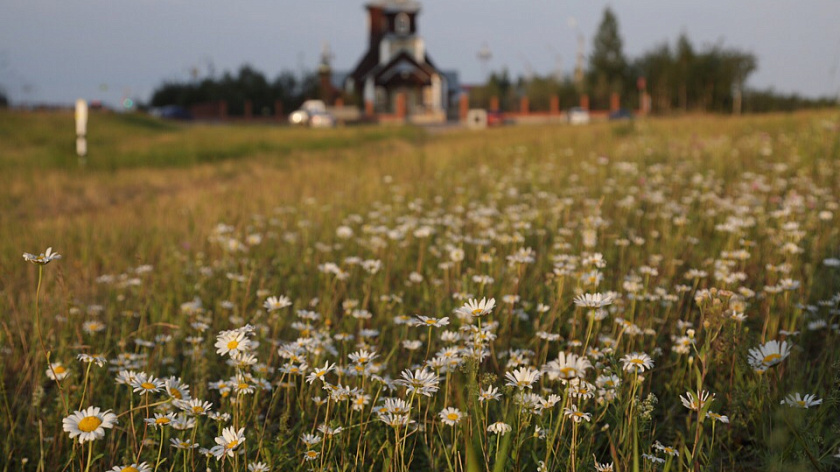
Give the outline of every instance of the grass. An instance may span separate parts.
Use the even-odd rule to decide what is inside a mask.
[[[580,127],[559,126],[428,133],[418,129],[365,127],[327,130],[173,124],[137,115],[96,114],[91,117],[88,162],[82,167],[74,155],[71,114],[1,112],[0,123],[0,325],[0,430],[5,431],[1,470],[106,470],[144,461],[156,470],[244,470],[260,461],[273,470],[593,470],[593,458],[618,470],[832,470],[840,442],[836,424],[839,378],[837,270],[830,259],[838,256],[838,114],[816,113],[737,118],[699,116]],[[143,419],[178,411],[170,391],[141,396],[113,380],[120,369],[177,379],[229,420],[197,417],[195,428],[146,427]],[[103,439],[81,444],[62,430],[62,418],[90,406],[113,410],[120,422]],[[249,323],[257,366],[229,365],[213,344]],[[244,429],[245,441],[218,459],[170,447],[170,438],[191,439],[208,449],[227,426]],[[437,390],[428,397],[391,381],[425,366],[438,377]],[[772,340],[785,341],[787,357],[772,366],[749,364],[750,351]],[[50,245],[64,257],[45,266],[38,296],[39,269],[22,261],[21,252],[41,252]],[[559,382],[558,354],[582,356],[580,381]],[[495,309],[476,320],[453,313],[470,299],[495,298]],[[610,302],[596,314],[574,302],[583,294],[606,294]],[[506,386],[506,375],[521,375],[533,368],[543,372],[531,387]],[[822,402],[807,409],[779,404],[794,393],[814,394]],[[385,396],[404,401],[408,417],[379,415]],[[417,314],[450,321],[445,327],[410,327],[402,321]],[[626,365],[630,355],[649,356],[653,367],[637,374]],[[70,372],[59,382],[48,378],[47,355]],[[681,402],[708,390],[715,398],[692,411]],[[78,353],[101,354],[110,362],[102,368],[76,360]],[[340,368],[308,383],[305,375],[331,362]],[[267,296],[288,296],[292,306],[267,310]],[[361,349],[379,354],[368,364],[347,357]],[[452,427],[438,413],[456,407],[460,416]],[[479,402],[479,392],[496,388],[500,399]],[[590,417],[577,422],[563,411],[573,406]],[[486,430],[497,421],[511,430],[500,436]],[[218,381],[248,386],[243,392],[218,387]],[[705,416],[709,410],[728,417],[726,424]],[[308,365],[303,376],[281,370]]]
[[[121,169],[184,167],[250,157],[262,154],[285,156],[292,152],[308,150],[335,150],[398,137],[410,140],[417,135],[416,130],[405,128],[394,130],[370,127],[362,129],[316,130],[288,129],[271,126],[246,126],[232,127],[236,132],[228,132],[230,127],[219,125],[188,125],[164,121],[138,114],[114,114],[102,112],[91,114],[88,126],[89,155],[85,169],[95,171],[116,171]],[[57,169],[76,170],[80,168],[73,144],[75,132],[72,113],[26,113],[0,112],[0,138],[9,145],[3,167],[21,171],[33,169]]]

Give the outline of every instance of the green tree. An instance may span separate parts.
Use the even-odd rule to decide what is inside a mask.
[[[677,41],[676,48],[676,61],[674,69],[674,78],[677,84],[678,90],[679,107],[685,111],[688,109],[689,97],[689,92],[693,93],[697,91],[693,83],[695,60],[695,53],[692,45],[685,33],[682,33]]]
[[[626,83],[629,78],[628,69],[628,63],[623,52],[623,42],[619,32],[618,19],[608,6],[604,11],[603,17],[593,42],[593,50],[589,60],[589,73],[588,81],[594,105],[598,107],[604,107],[608,102],[611,93],[621,93],[627,88]]]
[[[511,109],[515,109],[515,104],[511,102],[515,100],[513,83],[506,68],[499,72],[492,72],[489,77],[487,84],[480,87],[473,88],[470,93],[470,107],[490,108],[491,100],[492,96],[498,98],[501,111],[506,111]]]
[[[650,94],[652,102],[652,109],[657,112],[666,112],[670,110],[673,97],[674,69],[674,59],[670,47],[666,41],[640,56],[635,63],[635,68],[639,74],[647,79],[647,90]]]
[[[7,108],[9,104],[9,101],[5,91],[1,86],[0,89],[0,108]]]
[[[243,115],[246,101],[250,100],[253,107],[253,113],[257,115],[269,115],[273,113],[275,102],[281,101],[285,112],[296,109],[304,100],[318,96],[318,79],[316,73],[308,73],[298,76],[290,72],[282,72],[274,81],[269,82],[261,72],[248,65],[243,65],[236,74],[226,72],[219,77],[194,78],[186,82],[165,82],[154,91],[150,101],[152,106],[179,105],[185,107],[213,102],[223,101],[227,102],[228,112],[231,116]]]

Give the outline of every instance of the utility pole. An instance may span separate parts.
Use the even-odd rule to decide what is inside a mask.
[[[583,34],[578,34],[578,46],[574,76],[575,85],[579,90],[583,90],[584,74],[584,58],[585,39]]]
[[[492,52],[489,48],[488,44],[485,41],[477,53],[477,57],[481,64],[482,70],[482,76],[486,81],[487,73],[487,66],[489,62],[492,58]]]

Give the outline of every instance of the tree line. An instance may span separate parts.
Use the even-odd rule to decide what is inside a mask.
[[[576,105],[581,95],[588,94],[591,109],[609,109],[611,94],[620,94],[622,107],[639,109],[643,92],[649,94],[653,113],[668,113],[677,111],[730,112],[757,112],[780,111],[836,105],[836,98],[809,99],[795,94],[779,94],[771,90],[756,90],[747,88],[745,84],[750,75],[757,70],[758,62],[752,53],[718,44],[696,47],[685,34],[681,34],[674,43],[664,42],[655,46],[635,59],[627,58],[623,51],[623,41],[619,31],[618,19],[608,6],[605,11],[593,42],[586,69],[565,77],[533,75],[512,80],[506,70],[491,73],[485,85],[471,89],[471,106],[489,107],[491,97],[498,97],[502,110],[517,110],[520,97],[528,97],[531,111],[549,111],[551,96],[557,96],[564,108]]]
[[[197,104],[226,101],[229,115],[243,115],[246,101],[251,101],[254,115],[274,115],[275,105],[278,101],[282,104],[282,109],[286,112],[297,109],[306,99],[317,97],[319,92],[319,82],[316,72],[306,72],[298,74],[287,71],[281,72],[273,81],[269,81],[264,74],[248,65],[243,65],[235,75],[227,71],[219,77],[212,76],[188,81],[167,81],[154,90],[149,105],[155,107],[175,105],[187,108]]]
[[[650,96],[651,112],[664,114],[680,111],[684,112],[697,111],[722,113],[784,111],[805,108],[835,106],[835,98],[811,99],[794,94],[779,94],[772,90],[756,90],[745,87],[748,77],[757,70],[758,61],[752,53],[719,44],[696,47],[684,33],[672,43],[664,42],[653,47],[633,60],[625,56],[617,16],[607,7],[592,43],[591,51],[584,68],[564,77],[553,75],[531,75],[512,78],[507,70],[492,72],[485,84],[469,88],[470,106],[489,108],[493,97],[497,98],[502,111],[518,110],[521,97],[528,97],[530,110],[549,111],[552,97],[558,97],[562,108],[578,105],[581,95],[588,95],[591,109],[609,110],[611,94],[620,94],[622,108],[639,109],[644,92]],[[251,66],[243,65],[235,75],[227,71],[220,77],[164,82],[154,91],[150,101],[151,106],[179,105],[187,108],[196,104],[225,101],[230,115],[243,115],[246,101],[251,100],[254,114],[270,115],[274,113],[275,103],[279,101],[286,112],[296,109],[306,99],[320,97],[318,72],[282,72],[272,81]]]

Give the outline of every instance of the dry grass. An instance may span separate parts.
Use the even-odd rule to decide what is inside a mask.
[[[63,415],[57,410],[40,418],[45,410],[58,407],[57,392],[42,378],[44,360],[31,332],[36,271],[19,256],[53,246],[66,257],[47,267],[45,319],[93,304],[105,305],[109,330],[103,343],[86,336],[78,326],[46,324],[45,338],[69,365],[73,352],[95,345],[116,354],[137,332],[154,332],[158,323],[189,329],[177,307],[199,293],[212,304],[229,299],[241,304],[240,316],[258,310],[255,289],[287,290],[299,309],[314,295],[338,306],[340,297],[360,299],[406,290],[406,313],[447,314],[452,307],[451,291],[471,288],[469,278],[484,266],[468,259],[461,278],[447,279],[446,290],[431,285],[413,295],[404,280],[417,268],[428,280],[440,276],[435,265],[422,266],[424,249],[413,242],[378,253],[361,244],[353,250],[383,260],[385,279],[375,284],[358,276],[333,293],[317,273],[317,264],[356,254],[347,247],[324,253],[316,244],[334,244],[335,228],[355,214],[374,225],[380,212],[396,227],[401,214],[425,218],[411,203],[453,211],[476,204],[500,205],[500,222],[508,230],[522,220],[528,222],[527,241],[541,257],[534,268],[518,275],[504,269],[504,258],[524,245],[494,242],[499,265],[490,297],[517,290],[529,304],[549,303],[565,316],[580,317],[570,306],[575,284],[556,286],[547,255],[568,241],[570,254],[582,251],[578,241],[557,236],[559,230],[577,231],[598,213],[613,221],[597,247],[609,262],[601,290],[621,290],[623,279],[661,254],[659,282],[669,290],[683,281],[684,263],[700,266],[739,246],[738,238],[720,236],[714,226],[737,207],[714,208],[715,201],[698,196],[701,191],[762,209],[757,218],[797,191],[821,205],[838,199],[840,142],[836,112],[737,118],[699,116],[580,127],[501,128],[479,133],[457,130],[434,133],[404,128],[350,128],[334,130],[302,130],[257,126],[182,126],[135,116],[94,115],[91,121],[90,154],[86,167],[80,167],[72,153],[72,116],[64,114],[20,114],[0,112],[0,307],[0,346],[11,349],[3,358],[6,398],[13,398],[0,425],[34,426],[39,418],[50,436]],[[767,385],[755,380],[743,360],[727,362],[724,349],[746,351],[727,330],[703,355],[738,374],[736,388],[752,391],[750,399],[723,389],[724,375],[709,375],[728,411],[761,410],[715,438],[702,437],[708,449],[695,458],[710,470],[748,460],[748,466],[809,467],[805,449],[777,448],[778,432],[760,415],[778,415],[778,393],[786,393],[787,377]],[[803,329],[801,304],[829,298],[837,291],[819,261],[835,254],[840,238],[836,224],[820,225],[814,217],[796,216],[809,231],[802,256],[790,261],[803,286],[791,299],[755,302],[754,317],[785,307],[771,329]],[[661,433],[686,448],[696,442],[675,394],[694,386],[692,369],[665,357],[656,364],[673,378],[641,387],[643,392],[656,391],[664,405],[653,415],[659,423],[639,435],[647,446]],[[268,239],[269,248],[240,259],[223,253],[208,238],[220,222],[234,226],[236,233],[296,234],[294,244]],[[136,292],[119,294],[96,283],[97,278],[144,264],[153,264],[155,277]],[[689,227],[674,228],[670,220],[648,215],[650,191],[688,199]],[[662,332],[674,333],[676,320],[698,320],[701,312],[688,301],[672,311],[649,305],[637,315],[651,326],[663,318]],[[633,445],[624,443],[610,449],[596,429],[582,430],[588,452],[623,461],[620,470],[631,470]],[[750,173],[788,179],[783,192],[753,206],[743,185]],[[788,374],[797,388],[818,388],[832,409],[834,367]],[[512,321],[512,310],[496,315],[505,321],[497,348],[536,346],[532,328]],[[744,269],[755,289],[779,281],[762,267],[779,259],[756,253]],[[248,273],[245,294],[224,280],[197,280],[197,266]],[[48,467],[82,467],[77,450],[58,435]],[[28,429],[3,445],[6,454],[36,458],[36,434]],[[260,455],[306,471],[295,446],[271,443]],[[651,239],[638,252],[618,250],[612,242],[637,231]],[[458,469],[433,442],[417,463]],[[641,171],[632,178],[609,172],[598,161],[605,156],[610,164],[630,161]],[[377,315],[371,325],[397,337],[383,307],[372,297],[371,308]],[[821,452],[838,441],[823,417],[809,425],[819,430]],[[765,251],[775,247],[776,228],[761,228],[750,233]],[[542,193],[571,199],[564,209],[544,208],[541,198],[517,199]],[[314,426],[288,412],[293,419],[271,431],[300,433]],[[462,240],[454,229],[440,227],[435,251]],[[751,342],[777,337],[757,320],[748,335]],[[130,454],[125,430],[107,449],[124,457]],[[664,336],[624,347],[648,351],[671,342]],[[535,466],[545,451],[534,445],[535,456],[516,455],[516,466]],[[191,374],[194,392],[207,392],[197,383],[216,379],[207,370]],[[605,409],[603,420],[627,435],[620,415]],[[550,329],[571,339],[576,329],[558,318]],[[501,379],[505,371],[495,357],[482,368]],[[398,338],[381,340],[380,352],[395,354]],[[840,361],[840,351],[812,354],[822,362]],[[141,322],[119,320],[122,309],[140,312]],[[288,321],[271,321],[275,335],[289,333]],[[46,394],[38,410],[18,400]],[[448,387],[450,392],[466,405],[464,386]],[[743,429],[756,426],[769,429],[755,434],[753,445]],[[708,189],[690,181],[696,174],[714,183]],[[575,454],[565,450],[557,467],[563,470]],[[829,347],[836,334],[829,333],[813,342]],[[101,395],[125,407],[109,386]],[[214,319],[213,330],[228,329],[227,320]],[[497,419],[511,421],[513,409],[497,413]],[[620,203],[629,194],[636,198],[628,211]],[[622,398],[621,408],[633,409],[633,400]],[[367,469],[383,465],[368,455]],[[700,246],[687,245],[688,237],[700,238]],[[470,443],[460,435],[465,459]],[[478,228],[469,224],[460,230],[469,235]],[[78,384],[67,395],[78,401]],[[401,464],[385,462],[395,471]]]

